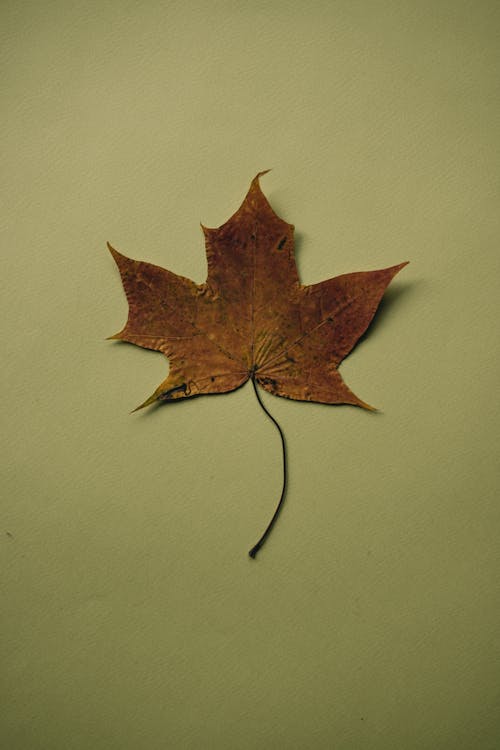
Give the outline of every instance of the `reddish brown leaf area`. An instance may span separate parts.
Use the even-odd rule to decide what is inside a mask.
[[[128,321],[121,332],[111,337],[162,352],[170,361],[169,375],[143,404],[232,391],[252,377],[264,389],[276,395],[297,400],[332,404],[345,403],[371,408],[348,388],[337,368],[370,324],[386,288],[395,275],[406,263],[380,270],[345,274],[313,285],[302,285],[299,280],[294,255],[293,227],[275,214],[258,185],[262,171],[253,181],[240,209],[218,229],[203,228],[208,264],[208,275],[205,283],[199,284],[155,265],[127,258],[109,246],[119,268],[129,305]]]

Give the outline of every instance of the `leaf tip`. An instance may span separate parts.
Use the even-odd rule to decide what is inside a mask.
[[[131,414],[140,410],[154,403],[158,400],[158,390],[157,390],[147,399],[130,412]]]
[[[142,409],[147,405],[145,403],[136,407],[129,412],[130,415],[133,414],[138,411]]]
[[[206,239],[210,234],[215,234],[217,230],[216,229],[205,226],[202,222],[200,222],[200,226],[202,231]]]
[[[399,264],[394,267],[395,271],[394,270],[395,274],[397,273],[410,263],[410,261],[405,261]]]
[[[113,258],[117,264],[118,266],[120,263],[120,261],[124,261],[129,260],[124,256],[117,250],[108,242],[107,243],[107,247]]]
[[[257,180],[261,177],[270,172],[272,168],[268,168],[270,169],[263,170],[258,173],[254,179]]]
[[[270,169],[265,169],[267,170],[260,171],[253,179],[251,183],[250,190],[255,189],[259,189],[260,191],[260,186],[259,181],[261,177],[267,174],[272,170]]]

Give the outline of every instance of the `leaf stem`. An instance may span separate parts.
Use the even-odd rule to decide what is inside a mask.
[[[273,515],[267,527],[258,542],[252,548],[249,552],[249,557],[254,558],[264,543],[272,528],[280,512],[285,498],[287,483],[287,462],[285,438],[282,430],[276,419],[272,416],[265,406],[260,396],[254,374],[251,379],[255,394],[259,404],[266,415],[275,425],[280,435],[282,446],[283,470],[283,481],[280,499]]]

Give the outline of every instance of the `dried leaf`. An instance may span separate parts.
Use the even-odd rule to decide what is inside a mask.
[[[129,306],[128,320],[122,331],[110,337],[162,352],[171,362],[168,376],[141,406],[207,394],[225,393],[242,386],[249,378],[272,394],[297,400],[334,404],[346,403],[372,409],[348,388],[337,369],[370,324],[387,285],[406,262],[381,270],[345,274],[313,285],[302,285],[299,280],[294,255],[293,226],[276,215],[260,189],[259,178],[266,172],[261,172],[254,179],[240,209],[218,229],[203,228],[208,265],[207,281],[201,285],[150,263],[129,259],[108,245],[120,271]]]
[[[387,285],[405,263],[381,270],[346,274],[312,285],[302,285],[299,280],[294,256],[293,227],[276,215],[260,189],[259,178],[265,171],[254,178],[240,209],[218,230],[203,227],[208,265],[208,279],[202,285],[149,263],[129,259],[108,245],[120,271],[129,306],[128,320],[123,330],[111,337],[162,352],[170,361],[169,375],[138,409],[157,401],[164,402],[201,395],[230,392],[251,379],[260,406],[279,430],[283,453],[283,485],[280,499],[272,519],[249,555],[254,558],[274,524],[285,498],[287,470],[285,440],[281,428],[262,402],[258,386],[276,395],[297,400],[334,404],[345,403],[373,409],[348,389],[337,368],[370,324]]]

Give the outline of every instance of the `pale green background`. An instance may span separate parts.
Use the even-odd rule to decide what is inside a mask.
[[[1,514],[1,750],[330,750],[493,750],[500,747],[499,664],[499,514],[497,497],[499,256],[500,250],[499,130],[500,10],[497,2],[142,2],[57,2],[2,2],[1,11],[3,134],[2,348],[3,494]],[[206,270],[200,223],[217,227],[238,207],[255,172],[273,167],[261,184],[277,212],[297,227],[299,271],[304,282],[411,261],[395,282],[370,334],[341,368],[346,380],[358,395],[382,410],[375,415],[350,407],[328,407],[263,397],[289,437],[290,481],[286,509],[257,561],[246,556],[273,512],[281,482],[279,437],[258,407],[250,385],[231,395],[194,400],[130,416],[129,411],[149,395],[167,372],[163,356],[103,340],[123,325],[127,308],[116,268],[104,247],[107,239],[129,256],[143,258],[203,282]]]

